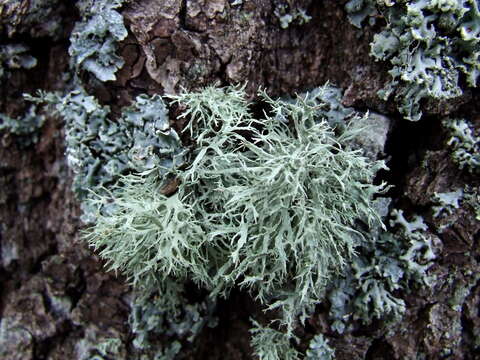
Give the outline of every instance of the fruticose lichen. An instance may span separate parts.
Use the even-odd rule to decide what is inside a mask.
[[[106,261],[110,269],[124,273],[142,291],[162,288],[172,281],[182,283],[188,280],[209,291],[211,297],[227,296],[233,286],[243,287],[270,310],[279,310],[279,324],[285,327],[286,333],[280,332],[286,339],[290,339],[298,315],[303,320],[321,300],[329,278],[343,269],[354,253],[354,249],[365,237],[357,228],[359,223],[381,227],[380,218],[371,200],[374,195],[382,192],[384,185],[373,185],[372,180],[378,170],[384,168],[383,163],[363,157],[361,151],[344,146],[360,132],[353,120],[335,133],[320,112],[333,110],[322,100],[323,90],[289,101],[273,100],[261,94],[269,109],[262,120],[253,118],[242,90],[237,88],[221,89],[210,87],[199,93],[187,93],[170,98],[188,108],[182,115],[190,120],[186,129],[196,144],[186,157],[186,165],[180,168],[173,166],[168,174],[158,165],[139,174],[121,177],[118,183],[86,200],[90,208],[96,208],[95,221],[86,238]],[[175,183],[173,194],[164,190]],[[111,204],[107,211],[104,204]]]
[[[253,322],[254,327],[249,330],[252,336],[251,341],[251,345],[254,350],[255,355],[260,359],[265,360],[277,360],[281,359],[296,360],[300,359],[300,353],[291,346],[291,336],[288,335],[282,332],[269,327],[265,327],[254,321]]]

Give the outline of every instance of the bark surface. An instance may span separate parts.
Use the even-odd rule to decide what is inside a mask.
[[[389,115],[395,123],[387,147],[391,172],[387,179],[396,186],[392,193],[410,210],[424,215],[430,226],[439,222],[429,212],[434,194],[469,184],[478,184],[479,180],[458,169],[449,156],[438,117],[448,110],[466,113],[480,128],[480,97],[478,92],[469,93],[462,101],[448,107],[433,108],[420,123],[407,123],[396,114],[394,106],[380,101],[376,93],[389,80],[386,66],[369,57],[369,44],[377,28],[356,29],[347,20],[342,1],[297,0],[294,5],[306,10],[312,19],[304,25],[293,24],[283,30],[275,11],[281,0],[246,0],[235,6],[228,0],[137,0],[121,9],[130,36],[120,44],[119,54],[125,59],[125,66],[118,72],[116,81],[92,85],[89,90],[115,110],[130,103],[140,93],[176,93],[182,88],[193,90],[215,82],[221,85],[245,83],[252,98],[260,86],[274,97],[304,91],[329,81],[345,90],[343,104],[361,109],[369,109]],[[131,359],[132,346],[128,323],[132,291],[122,278],[103,271],[103,265],[80,239],[79,207],[71,190],[72,175],[66,164],[61,120],[48,115],[36,144],[25,145],[22,138],[5,132],[0,139],[0,359],[11,360],[58,359],[90,359],[95,345],[103,339],[120,338],[122,343],[117,359]],[[313,335],[320,332],[328,337],[338,359],[473,359],[479,357],[480,335],[479,237],[480,225],[470,208],[462,207],[454,216],[452,227],[442,234],[435,234],[437,258],[431,272],[437,277],[433,287],[401,295],[407,303],[407,312],[402,321],[385,331],[380,322],[367,327],[359,325],[353,333],[338,335],[328,327],[328,302],[318,307],[316,313],[298,333],[304,350]],[[17,1],[18,7],[0,11],[0,22],[7,23],[15,14],[17,33],[1,27],[2,43],[21,41],[29,44],[39,64],[31,70],[14,70],[0,83],[0,111],[13,117],[22,113],[26,106],[20,94],[38,89],[54,90],[63,88],[63,73],[68,71],[68,36],[78,16],[74,9],[58,6],[52,14],[61,18],[65,29],[57,39],[33,36],[21,27],[30,1]],[[249,345],[250,315],[261,315],[261,309],[248,295],[238,292],[218,305],[219,327],[202,332],[193,345],[185,342],[183,354],[190,359],[253,359]],[[80,74],[88,81],[89,74]]]

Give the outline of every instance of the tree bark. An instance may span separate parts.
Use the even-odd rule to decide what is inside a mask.
[[[280,5],[293,2],[277,0],[246,0],[238,2],[223,0],[137,0],[126,4],[121,10],[129,35],[119,46],[119,53],[126,62],[114,82],[91,81],[88,74],[81,74],[90,91],[116,112],[140,94],[173,94],[183,88],[194,90],[210,84],[245,84],[252,99],[260,87],[273,97],[307,91],[328,81],[344,90],[343,105],[387,114],[395,123],[386,146],[391,170],[388,180],[395,186],[394,195],[407,209],[424,215],[428,224],[435,225],[439,221],[428,214],[434,192],[445,192],[469,184],[478,184],[478,179],[459,170],[451,161],[439,119],[448,110],[432,108],[420,123],[409,123],[401,119],[393,105],[380,100],[376,94],[389,80],[388,67],[369,56],[369,44],[381,25],[381,18],[376,25],[357,29],[349,23],[343,8],[345,1],[327,0],[298,0],[291,5],[305,10],[313,18],[306,24],[293,23],[284,30],[274,10]],[[132,336],[127,323],[130,309],[131,290],[122,277],[105,271],[102,263],[80,238],[79,205],[71,190],[72,175],[66,164],[62,120],[46,113],[47,120],[36,143],[24,146],[20,137],[4,132],[0,140],[0,358],[5,360],[62,359],[90,359],[88,351],[101,339],[118,338],[123,341],[116,359],[132,359]],[[473,359],[479,356],[480,336],[479,235],[480,225],[469,208],[463,206],[454,216],[452,227],[442,234],[431,233],[437,239],[435,264],[430,272],[437,277],[432,287],[401,295],[408,305],[405,317],[386,332],[380,323],[356,327],[356,331],[340,336],[328,326],[328,303],[322,304],[299,332],[302,350],[315,333],[323,333],[335,349],[337,359]],[[21,93],[33,93],[38,89],[55,90],[64,88],[64,73],[69,72],[68,37],[78,16],[75,9],[62,5],[54,8],[52,15],[61,18],[64,30],[54,38],[41,34],[37,36],[18,25],[27,18],[19,15],[20,9],[28,8],[30,1],[17,1],[23,6],[0,14],[2,44],[20,41],[29,45],[39,64],[31,70],[11,70],[8,78],[2,80],[0,92],[0,111],[13,117],[21,114],[27,107],[21,97]],[[192,344],[185,343],[182,352],[187,359],[254,359],[249,343],[250,315],[261,314],[261,308],[247,294],[236,292],[218,305],[219,327],[205,330]],[[479,129],[480,125],[480,99],[478,91],[473,91],[460,102],[447,109],[467,113]],[[9,32],[5,24],[12,19],[11,13],[18,15],[17,32]],[[180,129],[182,124],[175,121],[176,112],[172,111],[173,125]]]

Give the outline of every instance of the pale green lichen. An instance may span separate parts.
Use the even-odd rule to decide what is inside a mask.
[[[254,350],[255,355],[260,359],[265,360],[296,360],[300,359],[300,353],[291,346],[291,337],[284,333],[271,328],[262,326],[253,320],[254,327],[250,330],[252,336],[251,345]]]
[[[381,222],[371,197],[383,191],[384,185],[372,185],[373,176],[385,165],[362,156],[361,151],[342,146],[359,133],[352,121],[336,134],[319,110],[327,107],[322,100],[323,91],[291,101],[273,100],[261,94],[269,108],[264,119],[258,120],[252,116],[243,91],[237,88],[221,89],[210,87],[199,93],[187,93],[172,98],[188,108],[182,115],[190,120],[186,128],[196,143],[188,157],[188,166],[181,169],[173,167],[168,176],[155,168],[142,174],[123,176],[117,184],[87,200],[91,208],[97,208],[96,222],[85,237],[106,261],[111,270],[122,272],[139,288],[156,289],[173,280],[182,283],[189,280],[210,291],[210,296],[227,295],[233,286],[244,288],[269,309],[280,311],[279,323],[288,331],[282,335],[290,338],[298,316],[302,321],[323,298],[323,291],[330,277],[342,270],[364,235],[357,228],[359,223],[381,227]],[[173,195],[164,195],[163,189],[174,181],[179,188]],[[102,207],[111,202],[108,212]]]

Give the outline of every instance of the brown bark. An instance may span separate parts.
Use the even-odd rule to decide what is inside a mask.
[[[247,83],[247,89],[252,96],[260,86],[273,96],[301,92],[329,81],[344,89],[344,105],[374,110],[395,116],[393,107],[380,101],[375,93],[389,80],[383,64],[375,63],[369,55],[369,44],[376,29],[368,27],[358,30],[348,23],[342,2],[331,0],[301,0],[294,3],[313,17],[309,23],[282,29],[274,12],[277,0],[244,0],[240,6],[233,6],[226,0],[140,0],[127,5],[121,10],[130,34],[118,50],[126,62],[113,83],[91,85],[89,90],[115,110],[130,103],[139,93],[176,93],[180,88],[195,89],[215,82],[221,85]],[[123,343],[117,359],[131,359],[131,337],[127,323],[131,290],[122,278],[105,272],[101,262],[79,239],[79,207],[70,189],[72,175],[66,166],[61,121],[49,115],[38,143],[25,148],[15,136],[6,133],[2,135],[0,147],[0,321],[0,336],[8,338],[0,352],[5,360],[56,359],[83,359],[85,349],[104,338],[121,338]],[[469,207],[462,207],[451,229],[442,234],[435,234],[437,257],[433,271],[437,279],[432,289],[424,289],[403,295],[407,304],[407,315],[386,333],[380,323],[367,327],[359,325],[355,333],[339,335],[330,330],[326,317],[329,304],[323,304],[300,332],[303,350],[314,333],[322,332],[329,337],[339,359],[437,359],[443,357],[458,359],[474,359],[478,355],[480,320],[478,309],[480,302],[478,237],[480,228]],[[412,125],[399,120],[389,142],[392,172],[391,180],[396,186],[394,193],[408,209],[425,214],[429,224],[434,225],[437,220],[428,215],[432,194],[479,181],[457,169],[444,149],[444,138],[438,120],[434,118]],[[219,305],[219,328],[205,331],[194,343],[185,345],[187,359],[253,359],[249,343],[249,316],[261,310],[246,294],[236,293]],[[39,62],[38,67],[27,71],[13,70],[11,76],[1,84],[0,110],[11,115],[18,115],[25,107],[20,95],[38,88],[52,90],[63,88],[61,73],[68,70],[67,40],[33,39],[23,33],[21,40],[31,43]],[[474,92],[460,110],[478,119],[478,94]],[[58,9],[72,28],[75,17],[73,10]],[[89,74],[81,74],[88,83]],[[426,158],[429,166],[421,166]]]

